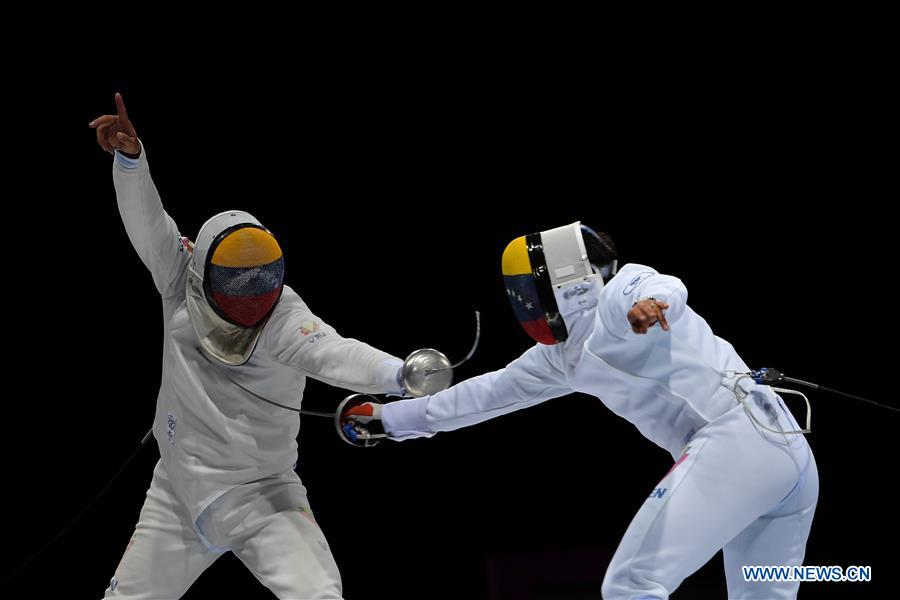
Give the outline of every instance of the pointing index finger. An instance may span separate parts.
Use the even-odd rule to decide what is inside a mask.
[[[658,306],[657,309],[657,319],[659,324],[663,330],[668,331],[669,329],[668,323],[663,312],[662,308]]]
[[[654,317],[662,329],[668,331],[669,327],[663,311],[669,307],[668,303],[654,299],[651,303],[651,309]]]
[[[126,109],[124,103],[124,101],[121,94],[117,92],[115,95],[115,100],[117,109],[117,113],[120,119],[127,120],[128,118]]]

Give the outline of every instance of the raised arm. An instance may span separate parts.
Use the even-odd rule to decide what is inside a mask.
[[[89,124],[96,132],[98,144],[105,150],[114,155],[113,177],[119,211],[128,236],[141,260],[151,273],[157,289],[163,297],[173,297],[183,292],[183,282],[184,270],[189,258],[187,239],[181,236],[175,223],[164,209],[158,192],[151,178],[145,151],[129,118],[121,95],[116,93],[117,114],[100,116]]]

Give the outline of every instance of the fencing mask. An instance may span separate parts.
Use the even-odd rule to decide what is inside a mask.
[[[614,245],[606,234],[599,235],[579,221],[568,225],[515,238],[504,250],[502,258],[502,270],[507,291],[515,315],[526,332],[537,342],[550,345],[565,341],[568,337],[568,331],[558,308],[555,293],[557,289],[595,274],[601,285],[615,274],[617,267],[617,256]]]
[[[202,347],[217,360],[228,365],[240,365],[249,360],[265,324],[281,295],[283,288],[284,263],[281,249],[274,236],[251,215],[242,211],[226,211],[211,218],[202,227],[198,235],[187,270],[186,285],[186,300],[189,316]]]

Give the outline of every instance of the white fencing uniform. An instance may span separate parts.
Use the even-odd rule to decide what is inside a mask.
[[[594,395],[614,412],[631,422],[644,436],[671,453],[677,464],[652,491],[631,523],[607,571],[602,591],[605,598],[666,598],[687,577],[724,547],[729,598],[793,598],[797,592],[797,583],[744,583],[741,565],[800,565],[818,497],[818,477],[812,453],[803,435],[770,434],[756,425],[744,410],[752,410],[760,422],[780,431],[798,430],[797,424],[775,392],[748,379],[739,380],[737,393],[746,398],[746,409],[735,394],[736,374],[750,371],[728,342],[715,336],[705,321],[687,305],[687,290],[679,280],[641,265],[628,264],[603,287],[595,276],[556,291],[556,299],[570,336],[564,343],[534,346],[503,369],[466,380],[432,396],[389,403],[382,410],[383,427],[393,439],[402,440],[457,429],[576,391]],[[626,316],[635,302],[648,296],[667,303],[668,332],[655,325],[646,335],[634,334]]]
[[[249,361],[240,366],[226,366],[203,354],[185,305],[185,272],[191,248],[165,210],[150,176],[145,152],[135,161],[116,153],[113,173],[119,209],[130,240],[151,273],[162,300],[165,331],[162,378],[153,430],[161,456],[134,536],[106,593],[106,598],[177,598],[224,550],[231,550],[279,598],[340,598],[340,577],[323,536],[313,521],[304,488],[292,467],[297,463],[298,414],[258,400],[240,386],[274,402],[299,408],[307,376],[350,390],[369,393],[400,393],[397,373],[403,361],[356,340],[343,338],[312,312],[294,291],[286,285]]]

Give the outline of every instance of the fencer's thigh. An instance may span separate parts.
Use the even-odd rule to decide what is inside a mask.
[[[698,569],[729,541],[786,497],[796,484],[801,470],[791,448],[774,442],[756,429],[740,405],[700,430],[689,443],[683,455],[647,498],[629,526],[608,568],[603,585],[603,597],[607,599],[628,598],[667,598],[686,577]]]
[[[342,586],[339,572],[324,535],[314,519],[309,508],[305,490],[295,473],[289,472],[280,476],[258,481],[232,491],[212,506],[210,532],[203,531],[212,543],[230,548],[234,554],[254,575],[264,585],[280,599],[330,599],[341,598]]]
[[[815,459],[810,451],[810,463],[805,473],[802,488],[792,495],[784,505],[756,520],[723,547],[723,551],[729,600],[771,600],[796,598],[800,582],[744,582],[742,567],[775,565],[798,566],[802,564],[818,498],[819,484]]]
[[[342,597],[342,587],[339,571],[323,534],[309,512],[295,509],[281,511],[261,519],[255,527],[255,534],[251,536],[239,547],[234,549],[234,553],[268,589],[281,599],[337,599]]]
[[[107,589],[104,598],[139,600],[161,599],[172,600],[179,598],[206,568],[210,566],[221,554],[209,551],[192,528],[189,515],[175,496],[160,461],[156,467],[135,531]]]

